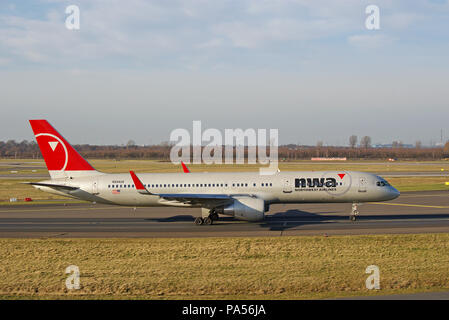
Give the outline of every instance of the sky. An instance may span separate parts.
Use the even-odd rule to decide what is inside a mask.
[[[27,119],[46,118],[73,144],[124,144],[131,139],[140,144],[154,144],[169,140],[172,131],[181,127],[192,132],[192,121],[200,120],[204,129],[279,129],[279,144],[295,143],[313,145],[320,141],[327,145],[348,145],[349,135],[370,136],[373,143],[391,143],[394,139],[413,144],[419,139],[425,146],[439,141],[442,128],[445,141],[449,136],[449,0],[375,0],[369,1],[341,0],[266,0],[208,1],[202,0],[164,1],[120,0],[20,1],[1,0],[0,5],[0,140],[34,140]],[[66,26],[66,6],[75,5],[80,9],[80,30],[69,30]],[[369,4],[379,7],[379,30],[369,30],[365,24],[370,15],[364,11]]]

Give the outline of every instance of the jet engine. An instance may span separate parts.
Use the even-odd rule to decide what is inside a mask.
[[[234,216],[236,219],[250,221],[260,221],[264,219],[264,213],[265,205],[264,200],[256,198],[246,197],[237,197],[239,198],[234,198],[233,202],[230,204],[216,208],[215,212],[219,214]]]

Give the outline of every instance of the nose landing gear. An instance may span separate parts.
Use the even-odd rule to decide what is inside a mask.
[[[352,206],[352,210],[350,215],[350,219],[351,221],[355,221],[357,220],[357,216],[359,215],[358,207],[358,203],[353,203]]]

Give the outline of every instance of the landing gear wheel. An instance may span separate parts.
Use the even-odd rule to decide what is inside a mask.
[[[204,222],[202,218],[201,217],[197,217],[194,222],[196,226],[197,225],[202,225]]]
[[[351,221],[355,221],[357,220],[357,216],[359,215],[358,207],[358,203],[353,203],[352,205],[352,209],[351,213],[350,218]]]
[[[205,219],[204,217],[204,224],[208,225],[212,225],[213,221],[210,217],[206,217]]]

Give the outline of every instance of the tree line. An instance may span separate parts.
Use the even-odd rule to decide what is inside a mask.
[[[449,142],[443,147],[424,148],[417,145],[413,148],[404,148],[399,145],[388,148],[373,148],[363,139],[364,145],[343,147],[337,146],[325,146],[321,143],[316,146],[300,146],[292,144],[279,146],[278,151],[278,157],[280,161],[300,160],[309,159],[313,157],[345,157],[349,159],[387,159],[391,158],[398,159],[432,160],[445,158],[449,158]],[[128,144],[124,146],[112,145],[74,145],[75,149],[86,158],[97,159],[152,159],[166,161],[170,161],[170,156],[171,146],[165,143],[159,145],[139,146],[132,144]],[[36,142],[32,141],[27,141],[17,142],[13,140],[7,141],[0,141],[0,157],[11,159],[38,159],[42,158],[40,151]],[[248,153],[247,147],[244,154]],[[223,158],[225,153],[223,148]]]

